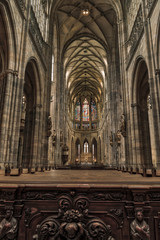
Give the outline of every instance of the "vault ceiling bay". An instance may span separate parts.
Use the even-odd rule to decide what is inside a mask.
[[[103,1],[98,1],[98,3],[95,2],[97,1],[84,1],[78,0],[72,1],[64,0],[58,8],[57,15],[58,22],[60,34],[61,34],[61,42],[62,46],[69,40],[74,36],[83,32],[87,32],[96,36],[100,39],[104,41],[106,45],[110,46],[112,43],[113,27],[116,21],[116,17],[115,13],[110,4],[107,4]],[[85,8],[89,9],[89,14],[88,16],[84,16],[82,12]]]
[[[72,100],[76,99],[77,101],[77,97],[85,96],[94,97],[96,101],[101,101],[101,98],[103,98],[103,89],[105,77],[104,75],[107,67],[104,60],[108,59],[107,58],[106,52],[102,45],[96,41],[88,37],[81,37],[80,39],[76,40],[70,44],[64,55],[64,64],[66,76],[66,80],[68,89],[69,96]]]
[[[69,100],[75,101],[82,96],[88,96],[93,98],[97,101],[102,102],[104,94],[104,88],[108,66],[108,57],[114,43],[114,38],[116,18],[116,14],[111,5],[112,1],[100,0],[84,0],[86,1],[78,0],[63,0],[57,8],[57,14],[58,28],[60,39],[60,49],[62,53],[62,58],[64,66],[64,74],[68,91]],[[86,15],[83,15],[83,10],[87,10],[90,12]]]

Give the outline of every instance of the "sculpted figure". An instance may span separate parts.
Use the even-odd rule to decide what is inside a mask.
[[[55,146],[56,142],[56,132],[57,131],[53,130],[52,141],[53,146]]]
[[[150,233],[148,224],[147,224],[143,218],[143,214],[142,210],[137,210],[135,214],[135,220],[133,220],[130,226],[131,230],[131,234],[132,240],[150,240]]]
[[[126,124],[125,115],[123,114],[121,115],[120,124],[120,131],[121,133],[125,138],[126,134]]]
[[[52,130],[51,132],[52,126],[52,121],[51,116],[48,116],[47,124],[48,126],[48,136],[51,136]]]
[[[113,146],[113,140],[112,131],[111,134],[109,137],[110,141],[110,145]]]
[[[119,144],[120,146],[121,140],[121,132],[118,130],[116,134],[116,140],[117,144]]]
[[[6,214],[5,218],[1,221],[0,226],[0,239],[7,240],[16,240],[17,228],[17,221],[13,216],[13,210],[11,208],[7,208],[6,210]]]

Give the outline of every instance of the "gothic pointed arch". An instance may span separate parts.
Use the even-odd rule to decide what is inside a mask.
[[[97,161],[97,142],[95,138],[93,138],[92,141],[92,159],[93,163],[96,163]]]
[[[5,0],[4,3],[0,3],[0,117],[1,115],[0,120],[1,123],[3,112],[3,105],[5,100],[4,98],[7,85],[7,75],[10,73],[14,73],[15,70],[16,72],[16,47],[17,49],[16,42],[16,31],[14,27],[12,13],[11,13],[9,4]]]
[[[22,150],[19,149],[19,152],[23,151],[22,152],[22,159],[20,165],[21,165],[25,168],[29,167],[31,168],[41,164],[40,161],[41,158],[39,157],[41,153],[39,132],[42,127],[40,119],[41,115],[41,110],[42,106],[41,99],[41,91],[40,78],[38,68],[35,59],[31,58],[28,62],[26,66],[25,73],[24,85],[22,103],[22,107],[23,105],[23,100],[25,100],[25,109],[23,106],[22,115],[24,118],[21,118],[21,125],[23,121],[23,125],[21,129],[21,138],[22,138],[21,142],[23,142]]]
[[[76,154],[75,158],[76,156],[76,162],[79,163],[80,161],[81,151],[81,147],[80,140],[78,137],[75,143],[75,147],[76,151],[75,156]]]
[[[16,67],[17,61],[16,57],[17,51],[17,44],[18,42],[17,35],[13,13],[11,9],[10,3],[7,2],[9,1],[4,1],[2,2],[4,3],[0,2],[0,27],[1,31],[0,38],[0,46],[1,50],[3,49],[5,63],[4,61],[5,66],[4,64],[5,69],[11,69],[15,71],[16,71]]]
[[[13,113],[13,106],[17,111],[16,106],[17,108],[16,102],[17,103],[15,95],[16,95],[19,84],[19,81],[17,69],[17,60],[16,56],[17,52],[17,46],[18,42],[16,36],[17,36],[14,21],[12,9],[8,1],[1,1],[0,4],[0,149],[1,155],[0,160],[3,164],[3,166],[12,162],[11,165],[13,166],[12,158],[16,150],[16,146],[13,132],[15,131],[16,125],[16,115],[15,110]],[[6,143],[9,141],[11,142],[10,146]],[[13,120],[14,124],[11,124]],[[3,149],[7,149],[4,152]],[[16,156],[13,158],[16,159]]]
[[[148,68],[145,60],[141,57],[139,57],[135,66],[134,77],[132,92],[132,102],[134,125],[135,138],[136,148],[137,160],[137,164],[141,165],[141,167],[145,167],[148,168],[152,167],[151,145],[150,136],[150,131],[149,112],[151,107],[150,96],[150,88],[148,78]]]
[[[83,150],[84,154],[88,154],[89,150],[89,143],[87,138],[85,138],[83,142]]]
[[[156,32],[155,45],[156,46],[155,49],[156,52],[155,53],[156,56],[157,70],[160,69],[160,14],[159,16],[157,26]]]

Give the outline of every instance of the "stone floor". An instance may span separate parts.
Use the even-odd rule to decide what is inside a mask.
[[[67,186],[76,185],[77,187],[82,185],[88,187],[86,186],[96,187],[100,186],[107,187],[111,186],[124,187],[132,187],[136,186],[140,187],[144,186],[146,187],[150,187],[154,185],[154,187],[160,187],[160,177],[144,177],[139,174],[132,174],[124,172],[113,170],[50,170],[52,171],[41,172],[37,172],[34,174],[23,174],[20,176],[0,176],[0,186],[8,185],[12,187],[14,185],[28,185],[32,184],[37,185],[57,185],[60,187],[63,185]]]

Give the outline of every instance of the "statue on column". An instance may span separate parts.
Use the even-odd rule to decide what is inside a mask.
[[[115,137],[116,142],[119,146],[121,142],[121,134],[120,130],[118,130],[115,136]]]
[[[56,130],[53,130],[52,141],[53,146],[57,145],[56,144],[56,139],[57,135],[56,134]]]
[[[121,115],[120,124],[120,131],[123,137],[126,137],[126,124],[125,115],[123,114]]]
[[[149,227],[145,220],[144,221],[143,213],[142,209],[136,209],[135,215],[135,219],[132,222],[130,226],[131,230],[131,239],[134,240],[150,240],[150,232]]]
[[[52,130],[52,121],[51,116],[48,116],[47,124],[48,130],[48,137],[50,137],[52,133],[51,128]]]
[[[0,239],[7,240],[16,240],[17,228],[17,221],[13,216],[13,209],[11,207],[7,207],[6,210],[6,214],[4,218],[0,223]]]
[[[111,135],[109,137],[110,141],[110,145],[113,146],[113,135],[111,131]]]

